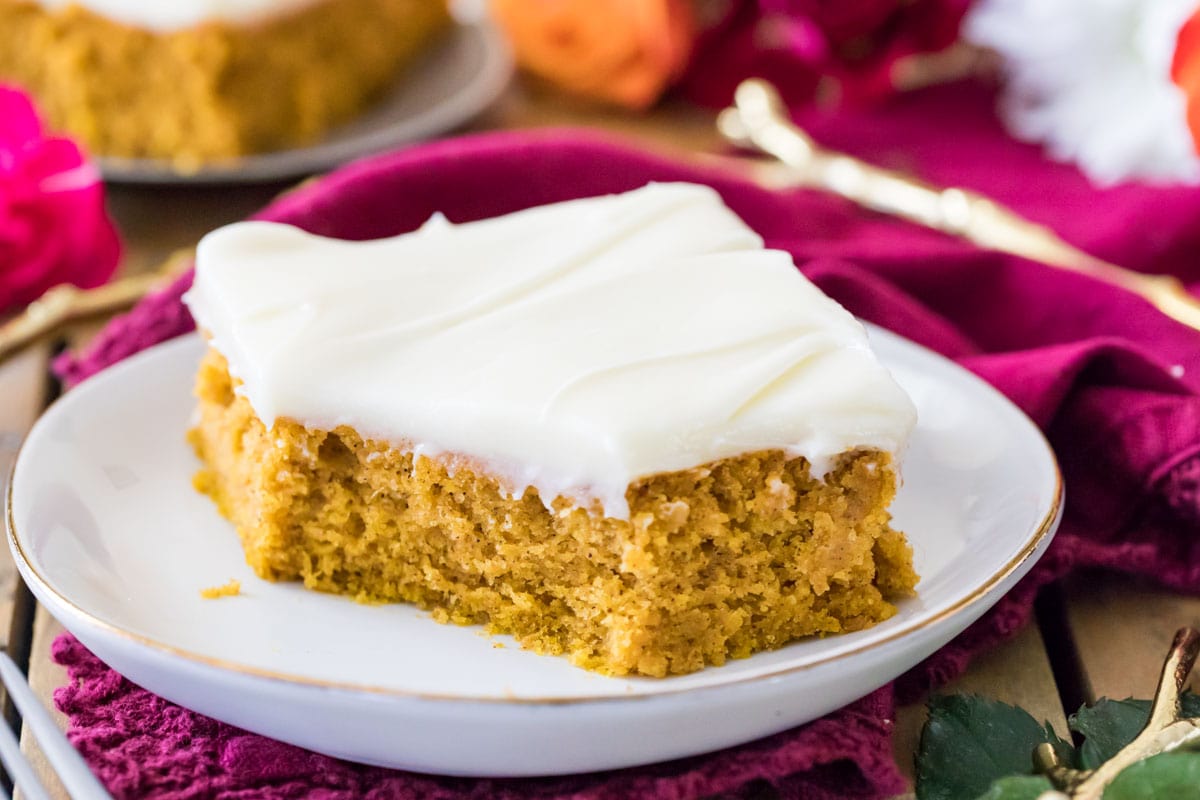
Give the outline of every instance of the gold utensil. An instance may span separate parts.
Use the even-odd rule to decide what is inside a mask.
[[[1180,696],[1200,650],[1200,632],[1192,628],[1181,628],[1176,632],[1171,649],[1164,663],[1147,723],[1136,738],[1095,770],[1076,770],[1061,765],[1052,744],[1041,744],[1033,754],[1035,769],[1049,778],[1058,791],[1045,793],[1039,800],[1101,800],[1105,789],[1119,773],[1128,767],[1153,755],[1183,749],[1192,750],[1200,748],[1200,719],[1182,718]]]
[[[718,130],[729,142],[767,154],[790,167],[790,185],[809,187],[839,195],[869,209],[908,220],[971,241],[985,248],[1006,252],[1100,279],[1139,295],[1173,319],[1200,331],[1200,304],[1175,277],[1138,273],[1098,259],[1068,244],[1048,228],[1032,222],[977,193],[957,188],[939,189],[912,178],[821,147],[791,121],[779,94],[770,83],[753,78],[738,85],[733,105],[718,116]]]
[[[55,287],[27,307],[22,313],[0,326],[0,362],[38,340],[54,334],[68,324],[122,311],[130,307],[152,290],[164,285],[190,265],[192,258],[192,251],[181,251],[172,255],[156,272],[127,277],[93,289],[85,290],[66,284]]]

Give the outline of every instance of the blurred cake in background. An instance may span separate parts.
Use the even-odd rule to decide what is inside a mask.
[[[52,127],[78,137],[96,155],[167,159],[183,170],[207,162],[305,144],[319,138],[329,128],[353,118],[396,81],[400,71],[450,24],[445,0],[0,0],[0,78],[24,86],[37,100]]]

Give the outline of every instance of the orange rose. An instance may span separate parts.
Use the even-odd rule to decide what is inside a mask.
[[[1192,138],[1198,152],[1200,152],[1200,10],[1187,20],[1178,33],[1176,41],[1171,70],[1172,81],[1182,90],[1186,98],[1186,118]]]
[[[652,105],[680,74],[688,61],[695,27],[689,0],[491,0],[495,18],[508,35],[519,63],[527,70],[571,92],[639,109]]]

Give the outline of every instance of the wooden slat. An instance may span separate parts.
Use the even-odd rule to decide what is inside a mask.
[[[39,415],[46,396],[49,347],[36,345],[0,364],[0,487],[6,487],[12,464],[20,441]],[[18,576],[8,548],[4,547],[0,549],[0,647],[12,648],[19,653],[28,642],[11,642]]]
[[[1066,588],[1068,616],[1077,653],[1083,669],[1083,691],[1089,702],[1102,697],[1122,699],[1127,697],[1150,698],[1153,694],[1160,670],[1176,629],[1188,625],[1200,628],[1200,598],[1184,596],[1125,577],[1093,574],[1080,576],[1069,581]]]
[[[1039,721],[1049,721],[1061,735],[1066,733],[1066,721],[1042,636],[1036,625],[1031,623],[1013,639],[978,657],[965,674],[942,690],[946,693],[974,693],[1022,707]],[[925,705],[917,704],[899,708],[892,748],[897,761],[909,782],[913,780],[913,760],[918,747],[920,733],[927,717]]]
[[[53,701],[53,692],[67,682],[66,670],[52,661],[50,654],[51,643],[65,630],[44,608],[39,606],[36,612],[30,658],[29,679],[30,687],[58,722],[61,729],[66,730],[68,719],[55,708]],[[69,800],[69,797],[59,781],[37,742],[25,728],[21,737],[21,748],[42,784],[54,800]]]
[[[24,433],[40,413],[46,395],[46,369],[49,350],[45,347],[32,347],[0,365],[0,431]]]
[[[18,443],[39,415],[47,397],[49,346],[41,345],[29,348],[0,365],[0,466],[0,485],[5,486]],[[2,547],[0,557],[0,645],[11,651],[19,658],[21,653],[30,651],[28,619],[14,621],[15,602],[19,579],[8,548]]]

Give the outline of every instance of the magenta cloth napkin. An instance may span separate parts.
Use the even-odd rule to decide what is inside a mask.
[[[436,210],[459,222],[569,198],[635,188],[652,179],[709,182],[773,246],[789,250],[809,277],[854,312],[957,360],[1005,392],[1046,431],[1063,464],[1068,499],[1064,523],[1049,552],[1022,583],[962,636],[897,682],[815,723],[721,753],[652,767],[564,779],[496,781],[433,778],[352,766],[236,730],[157,699],[108,670],[68,635],[56,642],[54,654],[73,678],[55,699],[72,720],[71,737],[117,797],[344,798],[699,798],[723,793],[744,798],[765,781],[787,798],[887,797],[903,786],[888,749],[895,699],[913,700],[959,673],[974,654],[1015,633],[1027,620],[1038,588],[1078,567],[1102,567],[1139,574],[1183,591],[1200,591],[1200,335],[1165,318],[1140,299],[1090,279],[974,247],[902,222],[867,214],[836,198],[804,191],[772,193],[721,173],[663,160],[583,131],[488,134],[440,142],[360,162],[276,201],[257,217],[289,222],[318,233],[361,240],[413,229]],[[1200,241],[1200,190],[1135,187],[1095,191],[1073,169],[1045,162],[1035,149],[1008,140],[993,118],[991,90],[966,83],[899,98],[884,108],[805,120],[821,140],[936,181],[979,189],[1054,227],[1083,248],[1129,266],[1200,279],[1200,267],[1189,258]],[[193,327],[179,300],[188,276],[110,326],[85,354],[61,358],[57,367],[68,382],[77,381],[138,350]]]

